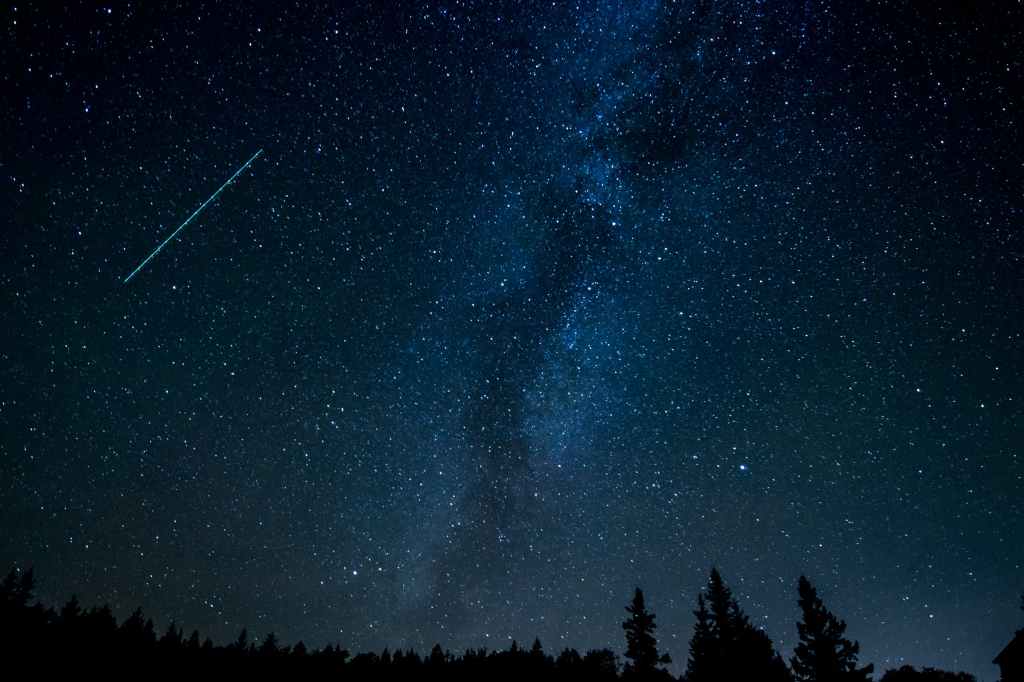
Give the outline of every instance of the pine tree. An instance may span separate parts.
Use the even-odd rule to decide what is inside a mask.
[[[275,633],[269,632],[260,646],[258,651],[261,656],[275,656],[279,651],[279,644]]]
[[[160,647],[166,651],[173,652],[177,651],[181,647],[182,641],[182,631],[173,620],[169,625],[167,630],[159,642]]]
[[[247,652],[249,646],[247,629],[243,627],[239,634],[238,638],[236,640],[230,647],[232,650],[243,654]]]
[[[546,671],[553,665],[553,660],[544,653],[539,637],[535,637],[529,653],[529,669],[533,675],[547,676]]]
[[[717,621],[724,622],[728,617],[734,601],[732,597],[731,591],[725,584],[719,571],[713,567],[710,572],[707,590],[707,599],[711,607],[711,610]]]
[[[798,586],[799,600],[803,620],[798,625],[799,642],[795,649],[795,655],[790,661],[795,678],[800,682],[864,682],[871,679],[873,665],[857,668],[859,644],[843,637],[847,626],[825,608],[815,589],[805,577],[801,575]]]
[[[146,645],[153,645],[157,642],[155,627],[151,618],[147,618],[143,626],[141,638],[142,642]]]
[[[560,653],[555,662],[555,668],[557,675],[564,679],[569,677],[574,671],[578,670],[583,660],[578,651],[574,649],[566,648]]]
[[[709,673],[713,668],[712,663],[715,656],[716,634],[713,624],[711,615],[707,608],[703,594],[698,594],[698,609],[693,612],[696,618],[693,635],[690,642],[690,649],[686,672],[686,682],[704,682],[711,679]]]
[[[659,670],[658,665],[672,662],[668,654],[659,654],[654,634],[655,626],[655,614],[647,612],[641,588],[636,589],[633,601],[626,609],[630,616],[622,625],[626,635],[627,647],[625,655],[631,662],[627,664],[623,672],[642,678],[651,677]]]
[[[138,608],[120,625],[119,634],[126,647],[133,650],[138,650],[147,644],[144,635],[146,622],[140,607]]]
[[[711,636],[707,646],[706,664],[704,668],[705,680],[727,680],[737,663],[735,656],[738,645],[739,632],[750,625],[716,567],[711,569],[705,600],[709,607],[710,625],[709,629]]]
[[[690,645],[690,659],[688,663],[688,682],[730,682],[734,680],[759,680],[763,682],[789,682],[792,678],[782,658],[775,650],[770,639],[763,631],[753,626],[741,609],[717,569],[712,569],[706,592],[698,597],[697,621]]]

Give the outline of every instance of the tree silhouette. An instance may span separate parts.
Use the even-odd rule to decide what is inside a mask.
[[[140,649],[151,642],[146,640],[145,631],[146,621],[141,608],[137,608],[119,627],[119,635],[126,647],[134,649]]]
[[[802,613],[802,622],[797,624],[799,639],[791,665],[794,676],[799,682],[866,682],[871,679],[873,664],[858,669],[856,661],[860,645],[845,638],[846,624],[827,610],[811,584],[805,576],[801,576],[798,583],[799,603]]]
[[[775,650],[770,639],[762,630],[754,627],[739,606],[717,569],[712,568],[706,593],[698,596],[697,622],[691,639],[687,682],[725,682],[733,680],[757,679],[766,682],[789,682],[792,677],[782,658]]]
[[[668,654],[659,654],[654,633],[656,626],[654,622],[656,615],[647,612],[642,591],[638,586],[631,604],[625,608],[630,615],[622,624],[626,636],[627,646],[625,655],[630,661],[624,669],[624,675],[631,675],[641,678],[651,678],[661,671],[657,665],[672,662]]]
[[[711,615],[707,608],[703,594],[698,594],[698,609],[693,612],[696,618],[693,635],[690,642],[690,651],[687,663],[686,678],[689,682],[698,682],[711,679],[710,675],[713,669],[711,662],[715,657],[715,649],[716,645],[714,628]]]
[[[248,649],[249,645],[248,640],[248,634],[247,629],[243,627],[232,647],[233,650],[239,653],[245,653]]]
[[[574,649],[566,648],[557,657],[555,663],[555,670],[562,676],[566,676],[574,670],[578,669],[583,660],[578,651]]]
[[[161,638],[159,642],[160,648],[166,653],[172,654],[180,648],[181,648],[183,637],[182,629],[176,626],[176,623],[172,621],[169,625],[167,630]]]
[[[48,624],[55,620],[55,614],[39,604],[30,605],[34,589],[34,575],[32,569],[23,571],[14,567],[0,584],[0,654],[6,646],[12,651],[28,652],[37,648],[42,649],[41,637]]]
[[[259,648],[259,654],[263,656],[271,656],[276,655],[279,651],[278,639],[274,632],[269,632],[262,643]]]

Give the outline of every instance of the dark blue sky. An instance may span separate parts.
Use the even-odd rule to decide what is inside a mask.
[[[1022,338],[1021,8],[1011,4],[803,2],[407,3],[399,10],[345,3],[208,3],[7,5],[0,44],[0,176],[6,224],[0,232],[0,527],[0,564],[35,565],[44,601],[110,602],[121,618],[135,608],[228,641],[241,629],[357,649],[498,646],[539,636],[548,650],[622,645],[620,623],[635,584],[645,588],[664,649],[684,662],[697,594],[713,564],[788,658],[795,640],[797,576],[806,573],[879,671],[905,663],[967,670],[993,680],[992,658],[1022,623]],[[127,286],[122,279],[259,148],[265,152]]]

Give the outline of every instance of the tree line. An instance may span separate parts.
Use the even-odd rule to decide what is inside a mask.
[[[802,575],[798,582],[798,643],[787,663],[764,631],[752,624],[716,568],[711,570],[706,588],[698,595],[694,626],[683,673],[675,679],[666,668],[672,657],[658,648],[654,613],[648,609],[641,588],[636,589],[622,624],[625,637],[624,660],[607,647],[581,652],[567,647],[555,656],[544,651],[538,639],[527,650],[514,642],[508,650],[468,649],[457,655],[436,644],[427,655],[401,649],[353,654],[336,644],[312,650],[301,641],[284,646],[272,632],[256,642],[244,628],[234,642],[218,646],[194,629],[188,637],[173,621],[160,636],[153,623],[139,608],[119,624],[108,605],[84,609],[74,596],[59,611],[33,601],[34,577],[32,570],[12,570],[0,585],[0,652],[6,668],[24,664],[35,670],[116,670],[138,674],[245,674],[344,679],[509,680],[667,681],[698,682],[865,682],[872,679],[873,665],[858,665],[859,645],[845,636],[846,624],[827,609],[811,583]],[[885,672],[881,682],[975,682],[972,674],[906,667]]]

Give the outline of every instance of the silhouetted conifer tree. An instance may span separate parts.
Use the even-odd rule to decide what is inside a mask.
[[[560,675],[565,676],[571,671],[577,669],[581,664],[583,659],[575,649],[566,648],[557,657],[555,663],[556,670]]]
[[[156,635],[155,626],[151,618],[147,618],[143,627],[142,638],[146,645],[156,645]]]
[[[698,595],[698,619],[690,645],[688,669],[693,675],[687,677],[688,682],[731,682],[735,680],[758,680],[762,682],[790,682],[792,677],[782,658],[775,650],[770,639],[762,630],[754,627],[740,608],[717,570],[712,568],[707,589],[702,598]]]
[[[248,636],[247,629],[243,627],[239,634],[239,635],[235,642],[231,645],[231,649],[239,653],[246,653],[249,647]]]
[[[624,674],[644,678],[651,678],[661,671],[657,665],[672,662],[668,654],[658,654],[655,632],[655,614],[647,612],[642,591],[638,586],[632,602],[625,610],[631,615],[621,624],[625,632],[627,646],[625,656],[631,661],[625,665]]]
[[[799,682],[868,682],[874,669],[871,665],[857,668],[857,656],[859,652],[859,644],[844,637],[846,625],[825,608],[815,589],[805,577],[801,576],[798,584],[799,604],[802,614],[802,621],[797,624],[799,639],[791,665],[794,676]]]
[[[272,656],[279,653],[279,644],[275,633],[269,632],[260,646],[258,652],[261,656]]]
[[[132,646],[141,641],[143,634],[145,624],[145,620],[141,608],[137,608],[120,626],[119,631],[123,639]]]
[[[0,584],[0,656],[7,658],[4,654],[9,650],[31,658],[33,654],[42,654],[54,644],[43,640],[48,636],[52,637],[51,626],[56,619],[55,613],[39,604],[31,605],[34,589],[34,574],[32,569],[24,570],[13,568]]]
[[[688,682],[703,682],[710,679],[714,669],[712,662],[716,657],[716,642],[714,628],[711,615],[707,608],[703,594],[698,594],[698,609],[693,612],[696,618],[693,635],[690,642],[689,656],[687,661],[686,678]]]
[[[175,652],[181,648],[183,631],[177,627],[175,622],[172,621],[169,625],[167,630],[160,640],[159,644],[161,649],[166,652]]]

